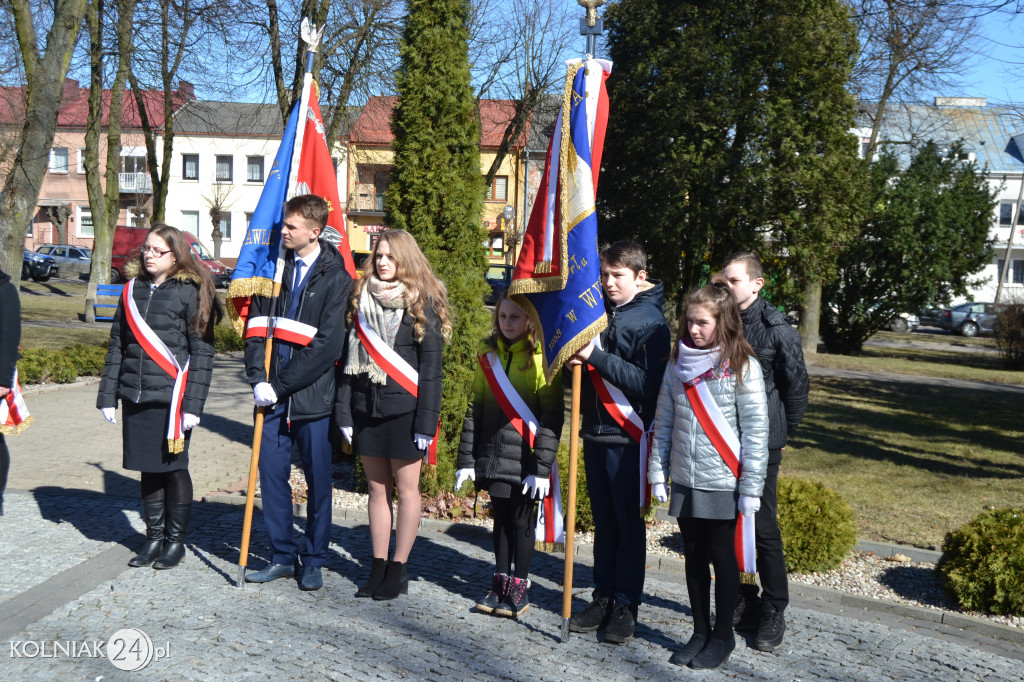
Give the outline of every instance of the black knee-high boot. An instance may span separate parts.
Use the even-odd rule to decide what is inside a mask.
[[[129,566],[136,567],[149,567],[163,550],[165,534],[165,499],[146,500],[142,499],[142,516],[146,526],[147,539],[137,555],[129,561]]]
[[[153,569],[169,569],[178,565],[184,556],[184,541],[187,531],[192,502],[179,503],[167,502],[166,507],[166,539],[163,550],[153,563]]]

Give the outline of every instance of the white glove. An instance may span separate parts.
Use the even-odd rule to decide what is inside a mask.
[[[102,415],[106,420],[112,424],[116,424],[116,407],[104,407],[100,409]]]
[[[454,490],[457,491],[463,486],[467,479],[475,482],[475,468],[465,468],[459,469],[456,473],[456,478]]]
[[[652,484],[652,495],[658,502],[663,503],[668,502],[668,491],[665,483]]]
[[[351,445],[353,441],[353,427],[349,426],[343,426],[339,427],[343,436],[349,445]]]
[[[741,514],[746,517],[752,517],[760,508],[760,498],[742,495],[740,495],[738,501],[738,509]]]
[[[523,482],[523,494],[536,499],[543,499],[550,493],[550,480],[546,477],[540,477],[533,475],[529,475]]]
[[[197,415],[189,413],[182,413],[182,430],[186,431],[190,430],[199,425],[200,421],[200,417]]]
[[[254,386],[253,393],[256,406],[261,407],[271,406],[277,403],[278,399],[276,393],[269,382],[260,382]]]
[[[433,436],[415,433],[414,436],[414,442],[418,450],[426,450],[430,446],[433,441]]]

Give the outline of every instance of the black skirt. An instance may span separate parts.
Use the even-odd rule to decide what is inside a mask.
[[[354,416],[353,450],[360,456],[407,460],[413,460],[424,457],[426,451],[417,449],[413,439],[414,412],[410,412],[396,417],[374,418],[357,412]]]
[[[183,453],[170,454],[166,435],[171,406],[161,403],[148,403],[136,404],[126,400],[122,400],[123,468],[148,473],[160,473],[188,468],[189,460],[188,453],[191,431],[185,431]]]

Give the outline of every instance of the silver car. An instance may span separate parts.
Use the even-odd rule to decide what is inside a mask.
[[[74,274],[87,275],[91,272],[91,258],[92,250],[88,248],[68,245],[49,244],[40,246],[35,250],[39,253],[51,256],[58,264],[60,272],[66,276]]]

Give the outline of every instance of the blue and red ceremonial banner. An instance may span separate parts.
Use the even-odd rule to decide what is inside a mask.
[[[601,287],[595,197],[608,113],[608,99],[605,83],[612,65],[604,60],[568,61],[563,102],[547,154],[544,173],[526,230],[509,292],[510,297],[525,310],[542,335],[544,370],[549,382],[569,357],[584,346],[607,326]]]
[[[301,103],[294,105],[283,134],[280,146],[251,220],[232,277],[227,296],[229,312],[238,332],[242,335],[249,315],[249,300],[252,295],[271,297],[279,259],[284,255],[280,253],[280,236],[285,201],[291,196],[309,193],[317,194],[326,200],[330,209],[327,226],[321,236],[338,248],[349,274],[355,277],[356,272],[350,249],[344,215],[340,204],[336,173],[328,148],[315,90],[311,89],[303,125],[295,188],[291,193],[289,185],[300,117]]]

